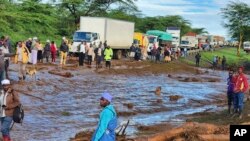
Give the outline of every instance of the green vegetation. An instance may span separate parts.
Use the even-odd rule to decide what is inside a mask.
[[[237,48],[229,47],[231,48],[224,48],[216,49],[215,51],[211,52],[201,52],[201,55],[203,59],[206,59],[212,61],[213,57],[216,55],[222,58],[223,54],[226,58],[227,62],[227,64],[231,65],[232,64],[241,64],[242,62],[243,61],[250,60],[250,54],[249,56],[246,52],[242,51],[241,50],[241,55],[239,56],[237,56],[236,52]]]
[[[13,43],[20,40],[26,40],[30,37],[37,36],[43,43],[47,39],[54,40],[58,43],[60,43],[61,37],[64,36],[71,38],[73,33],[79,26],[79,22],[80,16],[89,16],[106,17],[130,21],[135,22],[135,31],[141,32],[145,32],[148,30],[161,30],[165,31],[167,26],[176,26],[181,27],[182,31],[181,33],[182,35],[190,31],[198,33],[206,33],[205,28],[192,28],[190,22],[186,20],[182,17],[177,15],[171,16],[167,16],[147,17],[143,16],[141,12],[137,8],[135,4],[135,0],[118,0],[106,1],[96,0],[92,1],[76,0],[52,0],[47,3],[41,3],[45,1],[39,0],[0,0],[0,36],[6,35],[10,36]]]
[[[245,3],[241,2],[233,2],[231,1],[227,6],[227,7],[222,9],[222,14],[226,21],[224,24],[224,25],[229,31],[232,37],[237,39],[239,42],[239,44],[237,50],[237,55],[240,55],[240,49],[242,46],[244,40],[250,40],[250,33],[249,35],[250,27],[250,6]]]

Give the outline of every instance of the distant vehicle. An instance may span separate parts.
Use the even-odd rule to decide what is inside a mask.
[[[179,47],[180,43],[180,28],[178,27],[167,27],[167,28],[166,32],[171,34],[172,36],[172,45],[175,47]]]
[[[140,47],[138,46],[144,47],[148,47],[149,42],[148,39],[147,35],[139,32],[135,32],[134,35],[134,42],[133,42],[136,46]]]
[[[243,43],[243,47],[244,51],[247,51],[245,52],[250,53],[250,41],[247,41]]]
[[[155,45],[156,48],[160,47],[159,46],[159,40],[158,36],[151,35],[147,35],[149,43],[148,45],[147,52],[151,52],[151,51]]]
[[[180,47],[183,48],[187,47],[189,49],[193,49],[198,48],[198,38],[197,38],[194,36],[183,36],[181,39]]]
[[[84,16],[80,17],[80,30],[76,31],[74,34],[73,39],[73,43],[72,47],[71,52],[76,52],[78,51],[78,47],[81,41],[85,41],[89,44],[95,44],[97,47],[100,42],[104,43],[104,41],[107,41],[107,43],[113,50],[115,58],[121,59],[122,55],[125,55],[128,50],[133,42],[134,28],[134,22],[131,22],[113,19],[101,17],[82,17]]]

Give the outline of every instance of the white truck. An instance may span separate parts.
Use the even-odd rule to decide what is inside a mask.
[[[80,30],[76,31],[74,34],[73,39],[73,43],[72,47],[71,52],[77,52],[78,45],[82,42],[80,41],[85,41],[89,44],[93,44],[97,45],[97,47],[101,40],[103,44],[106,40],[107,41],[107,45],[109,45],[113,50],[114,57],[119,59],[123,56],[121,55],[126,55],[127,52],[133,42],[134,28],[134,23],[132,22],[125,21],[107,18],[101,17],[82,17],[84,16],[80,17]]]
[[[247,41],[243,43],[243,47],[244,51],[247,51],[245,52],[250,53],[250,41]]]
[[[179,47],[180,43],[180,28],[178,27],[167,27],[166,32],[171,34],[173,39],[172,40],[172,44],[175,48]]]
[[[186,48],[190,50],[197,48],[198,48],[198,39],[194,36],[183,36],[181,39],[180,47],[182,48]]]

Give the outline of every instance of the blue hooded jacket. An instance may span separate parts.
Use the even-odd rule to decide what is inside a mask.
[[[117,125],[117,118],[115,110],[113,106],[114,105],[109,105],[105,107],[100,114],[100,120],[98,124],[98,126],[92,138],[92,141],[115,141],[115,129]]]

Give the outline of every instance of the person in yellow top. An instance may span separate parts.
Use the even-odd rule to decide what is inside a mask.
[[[68,41],[69,40],[64,40],[60,47],[61,59],[60,63],[61,65],[65,65],[66,64],[67,54],[68,50],[69,52]]]
[[[110,70],[111,64],[111,60],[113,56],[113,50],[109,47],[111,46],[107,46],[107,47],[104,52],[104,56],[106,56],[104,58],[106,62],[106,69],[108,66]]]
[[[16,50],[15,63],[18,63],[19,67],[19,80],[25,80],[26,76],[26,66],[28,62],[29,58],[29,51],[27,47],[20,41],[19,40],[18,45]]]

